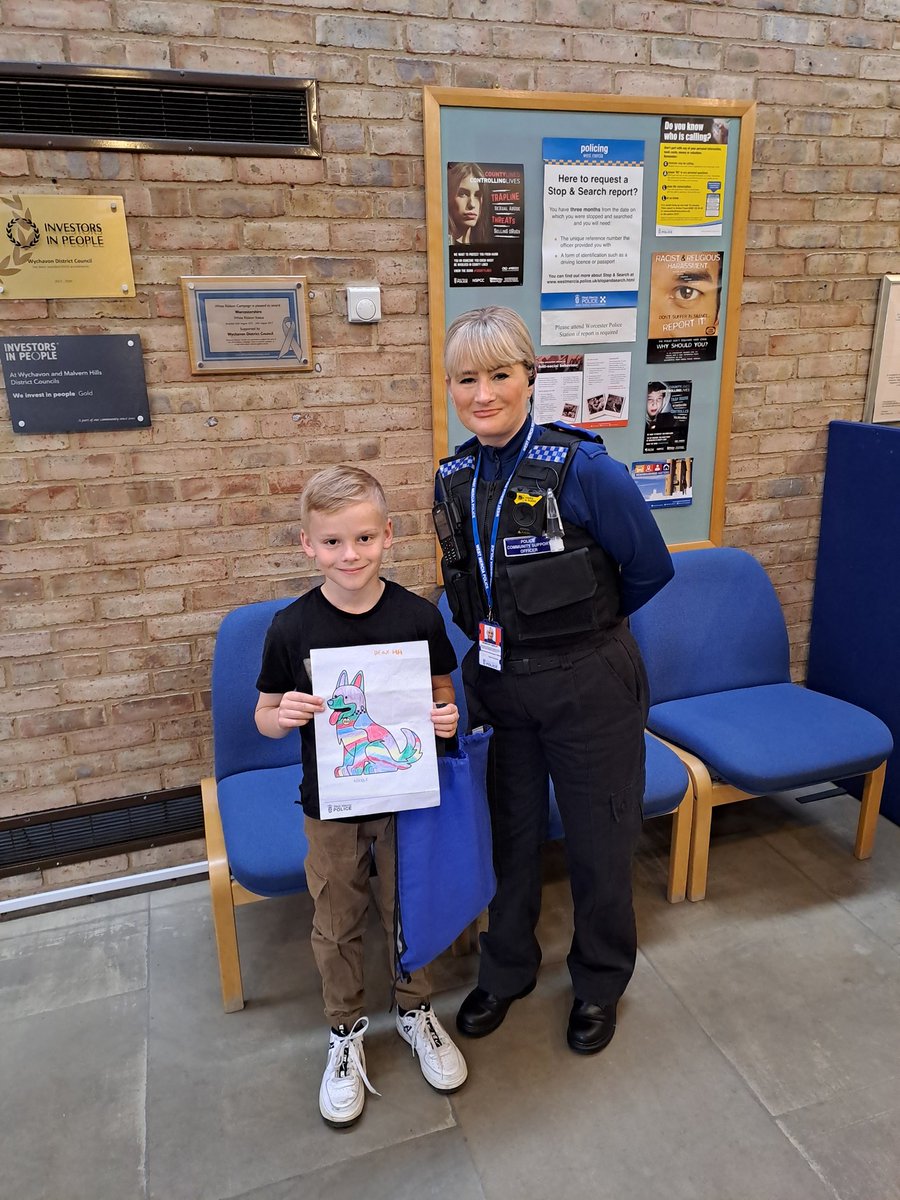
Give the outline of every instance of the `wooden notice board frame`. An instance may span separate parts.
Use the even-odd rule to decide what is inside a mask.
[[[692,464],[691,504],[653,508],[668,544],[674,548],[720,544],[724,522],[725,498],[756,109],[753,102],[426,87],[423,92],[430,343],[434,463],[468,435],[458,423],[444,383],[443,347],[446,324],[461,312],[492,303],[518,310],[530,327],[539,355],[576,354],[618,357],[618,351],[631,353],[628,426],[599,429],[612,455],[631,466],[638,460],[660,460],[660,454],[644,451],[647,383],[660,380],[686,382],[689,418],[683,462]],[[611,341],[541,344],[543,314],[541,303],[545,139],[590,139],[586,146],[612,140],[622,147],[642,144],[640,259],[636,309],[630,316],[634,335]],[[519,229],[520,257],[494,258],[514,265],[487,269],[512,271],[513,284],[477,284],[455,272],[451,287],[448,224],[448,164],[463,163],[509,168],[525,199],[505,219]],[[701,362],[657,359],[648,364],[650,270],[654,254],[719,250],[720,299],[715,347]],[[721,232],[660,234],[663,165],[663,121],[673,128],[707,131],[685,134],[685,140],[721,140],[726,143],[724,183],[706,186],[721,189]],[[688,149],[686,161],[703,162]]]

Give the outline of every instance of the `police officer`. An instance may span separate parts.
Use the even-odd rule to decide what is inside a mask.
[[[466,313],[452,322],[446,338],[445,361],[449,391],[460,420],[475,436],[439,465],[434,516],[442,543],[445,590],[457,625],[476,643],[462,664],[471,724],[494,727],[489,780],[497,891],[489,909],[489,929],[482,937],[478,986],[464,1000],[456,1020],[461,1033],[478,1038],[499,1027],[511,1003],[533,990],[542,954],[535,935],[541,900],[541,851],[548,823],[548,778],[552,778],[564,829],[574,908],[574,935],[567,961],[575,994],[566,1039],[575,1052],[594,1053],[606,1047],[615,1032],[616,1006],[634,971],[636,941],[630,866],[640,824],[644,779],[644,730],[648,701],[646,674],[624,619],[661,589],[673,574],[669,553],[643,498],[623,465],[610,458],[599,438],[564,425],[537,426],[529,413],[535,366],[533,344],[523,320],[509,308],[490,307]]]

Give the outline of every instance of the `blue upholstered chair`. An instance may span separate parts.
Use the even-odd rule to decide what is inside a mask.
[[[234,907],[265,898],[292,894],[306,889],[304,866],[306,847],[298,790],[301,776],[299,735],[291,735],[279,740],[262,737],[255,727],[254,712],[258,694],[255,687],[265,634],[276,611],[291,603],[287,598],[248,605],[229,613],[222,622],[216,640],[212,671],[212,713],[214,740],[215,778],[204,778],[201,784],[214,923],[225,1012],[240,1011],[244,1004]]]
[[[865,779],[854,852],[858,859],[871,855],[887,756],[892,752],[892,734],[880,720],[859,707],[790,682],[788,637],[778,598],[762,566],[749,554],[738,549],[710,548],[676,553],[674,579],[633,617],[631,624],[646,663],[651,685],[650,730],[675,747],[692,777],[695,801],[687,896],[694,901],[705,897],[712,807],[751,797],[827,781],[863,775]]]
[[[684,900],[686,892],[693,805],[693,794],[686,769],[677,755],[653,736],[645,733],[646,757],[646,778],[643,808],[644,818],[674,813],[667,890],[667,898],[673,903]],[[453,623],[446,597],[442,592],[438,605],[460,662],[473,644]],[[551,780],[548,819],[548,838],[552,840],[563,837],[563,828]],[[461,728],[467,728],[468,720],[461,670],[457,668],[453,675],[457,701],[461,711]]]

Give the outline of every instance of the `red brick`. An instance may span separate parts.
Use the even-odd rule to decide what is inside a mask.
[[[148,620],[147,628],[150,638],[165,641],[170,641],[175,638],[192,637],[198,634],[214,633],[218,628],[225,611],[232,606],[224,602],[219,608],[201,612],[193,612],[172,616],[155,617]],[[251,599],[269,598],[262,595]]]
[[[120,536],[131,532],[132,516],[128,513],[112,513],[71,515],[63,517],[44,518],[38,521],[38,528],[42,537],[51,542]]]
[[[115,620],[120,618],[154,616],[166,613],[177,613],[185,610],[184,593],[177,589],[166,589],[150,592],[146,591],[132,595],[125,594],[98,598],[96,602],[98,616],[105,620]]]
[[[80,625],[72,628],[55,631],[53,635],[53,649],[57,651],[92,649],[102,647],[132,645],[142,639],[143,629],[141,622],[108,622],[99,626]]]
[[[136,569],[121,568],[114,570],[88,570],[71,573],[59,573],[48,577],[46,584],[48,596],[58,598],[81,595],[87,596],[136,588],[140,586],[140,576]]]
[[[8,630],[30,631],[39,630],[46,626],[64,625],[73,621],[87,621],[93,618],[93,605],[89,599],[68,599],[48,600],[38,603],[25,603],[6,609],[0,616],[0,624]]]
[[[0,519],[0,544],[11,545],[33,541],[35,536],[34,523],[29,519]]]
[[[149,768],[190,762],[197,763],[197,748],[195,743],[186,741],[172,742],[164,745],[154,744],[118,751],[115,756],[116,770],[126,776],[136,771]],[[195,780],[200,776],[195,767]]]
[[[121,777],[116,775],[103,780],[81,782],[75,785],[77,802],[83,804],[110,799],[117,799],[121,797],[123,784]],[[126,777],[127,794],[136,794],[159,791],[163,786],[162,775],[159,770],[130,773]],[[88,865],[100,878],[108,876],[114,877],[122,875],[127,867],[127,856],[123,855],[112,859],[92,859]],[[56,870],[70,872],[66,877],[66,881],[70,882],[79,877],[78,868],[81,864],[76,864],[69,868],[60,868]]]
[[[133,700],[110,706],[110,719],[114,724],[151,721],[193,711],[195,706],[193,697],[189,694],[173,694]]]
[[[9,817],[42,812],[70,806],[76,802],[76,790],[71,786],[58,785],[53,787],[29,788],[22,792],[9,794],[4,799],[4,815]]]
[[[14,723],[17,735],[23,738],[43,737],[72,731],[98,727],[104,724],[104,712],[101,706],[89,706],[82,708],[64,709],[60,708],[43,713],[37,713],[17,719]]]
[[[266,49],[257,49],[241,48],[229,45],[198,44],[175,42],[172,47],[172,66],[185,70],[209,71],[243,75],[269,75],[269,55]]]

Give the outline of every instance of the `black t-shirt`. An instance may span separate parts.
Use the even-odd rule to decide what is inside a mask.
[[[307,665],[311,650],[423,640],[428,642],[432,675],[449,675],[457,665],[455,652],[447,635],[443,619],[433,604],[390,581],[385,581],[384,593],[373,608],[362,614],[345,612],[331,604],[316,587],[277,613],[267,633],[257,687],[262,693],[283,694],[288,691],[313,692]],[[311,817],[319,818],[319,805],[314,726],[312,720],[300,729],[303,776],[300,792],[304,812]]]

